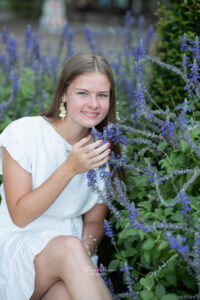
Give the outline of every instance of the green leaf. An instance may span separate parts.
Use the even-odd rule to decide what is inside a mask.
[[[159,299],[165,295],[165,289],[163,285],[157,285],[155,290],[156,294],[159,298]]]
[[[126,251],[126,257],[134,256],[138,251],[134,248],[128,248]]]
[[[140,280],[140,284],[145,287],[149,286],[148,285],[148,283],[146,279],[145,278],[141,278]]]
[[[178,296],[174,294],[166,294],[168,295],[164,295],[161,299],[162,300],[178,300]]]
[[[183,152],[186,152],[188,149],[189,148],[187,143],[183,140],[181,140],[181,148]]]
[[[171,219],[175,221],[182,222],[183,222],[184,218],[183,220],[183,216],[181,212],[179,211],[177,211],[172,217],[171,215]]]
[[[118,269],[119,265],[119,260],[115,259],[111,261],[108,266],[109,271],[112,271],[110,270],[115,271]]]
[[[134,236],[138,235],[138,231],[134,228],[127,228],[129,229],[125,229],[119,233],[119,239],[125,239],[130,236]]]
[[[154,247],[155,243],[153,240],[149,239],[145,241],[142,246],[142,249],[147,251],[152,249]]]
[[[150,261],[150,257],[151,258],[150,252],[144,252],[144,257],[147,263],[151,262]]]
[[[159,249],[160,251],[168,247],[169,246],[167,242],[166,241],[162,241],[158,247],[158,251]]]
[[[171,284],[176,287],[177,283],[177,279],[175,274],[173,273],[168,273],[167,275],[166,273],[166,278],[170,283]]]
[[[143,291],[139,293],[141,294],[140,295],[143,300],[155,300],[155,294],[151,291]]]

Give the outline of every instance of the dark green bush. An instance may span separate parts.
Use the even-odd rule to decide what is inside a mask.
[[[160,1],[156,14],[158,17],[158,21],[156,25],[157,38],[155,40],[153,48],[153,55],[159,57],[160,60],[180,68],[181,66],[182,57],[180,40],[185,32],[188,38],[193,39],[200,33],[200,1],[192,0],[171,0],[167,5]],[[164,69],[156,65],[152,65],[152,74],[150,84],[151,90],[151,94],[160,105],[165,109],[167,106],[174,107],[174,103],[181,103],[182,99],[186,97],[186,93],[184,91],[184,84],[181,78],[175,74]]]

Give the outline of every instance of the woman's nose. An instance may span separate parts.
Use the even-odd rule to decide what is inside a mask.
[[[97,108],[98,106],[98,101],[96,97],[96,95],[91,95],[89,103],[89,106],[93,108]]]

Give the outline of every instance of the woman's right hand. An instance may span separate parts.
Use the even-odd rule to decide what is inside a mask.
[[[103,140],[94,141],[96,142],[89,143],[91,139],[91,135],[81,139],[80,141],[73,145],[72,149],[70,152],[66,162],[67,162],[71,169],[74,175],[81,173],[86,172],[92,169],[97,168],[105,164],[109,159],[109,155],[111,151],[109,147],[110,147],[110,144],[108,143],[103,144]]]

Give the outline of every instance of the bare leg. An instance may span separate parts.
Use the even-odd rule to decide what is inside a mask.
[[[30,300],[40,300],[57,281],[62,281],[73,300],[111,300],[112,297],[108,289],[92,263],[90,258],[87,253],[80,240],[71,236],[60,236],[51,240],[42,252],[36,256],[34,263],[35,263],[36,276],[35,281],[35,289],[33,295]]]
[[[41,300],[64,300],[72,300],[72,299],[69,294],[63,282],[61,281],[59,281],[53,285]]]

